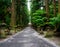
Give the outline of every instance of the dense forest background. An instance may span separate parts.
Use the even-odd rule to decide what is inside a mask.
[[[27,0],[0,0],[0,32],[1,36],[0,34],[1,38],[3,36],[4,38],[6,34],[11,34],[11,30],[15,30],[13,31],[16,32],[16,29],[19,29],[17,28],[22,29],[27,26],[28,26],[29,18],[27,17],[31,16],[32,20],[31,18],[32,23],[32,27],[38,31],[40,33],[47,32],[49,36],[54,35],[52,34],[59,36],[60,36],[59,33],[60,35],[60,0],[33,0],[29,1],[31,2],[31,7],[30,5],[31,10],[30,13],[31,11],[30,16],[27,8]],[[3,30],[4,29],[3,33],[1,30]],[[51,32],[50,34],[48,33]]]

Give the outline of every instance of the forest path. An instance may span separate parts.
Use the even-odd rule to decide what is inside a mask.
[[[0,43],[0,47],[57,47],[55,44],[51,43],[48,41],[44,39],[42,38],[44,37],[39,36],[39,35],[35,30],[30,27],[26,27],[25,29],[18,33],[13,36],[5,41],[6,42]]]

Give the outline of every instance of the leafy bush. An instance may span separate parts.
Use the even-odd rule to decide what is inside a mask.
[[[9,24],[10,20],[10,17],[9,8],[11,4],[10,5],[11,2],[7,0],[0,0],[0,23],[5,22],[7,24]]]
[[[46,21],[47,18],[42,16],[46,13],[45,12],[44,10],[37,10],[34,14],[33,12],[32,18],[32,22],[35,26],[39,26],[40,27],[44,25]]]
[[[56,24],[56,17],[52,17],[54,18],[50,18],[49,21],[49,25],[51,26],[55,26]]]
[[[49,18],[49,23],[47,23],[51,26],[49,27],[53,27],[57,30],[59,28],[60,24],[60,14],[59,14],[55,17]]]

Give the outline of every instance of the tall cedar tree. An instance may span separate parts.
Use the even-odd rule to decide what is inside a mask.
[[[46,15],[49,19],[49,0],[45,0],[45,4],[46,10]]]
[[[54,12],[54,16],[56,16],[56,2],[57,1],[53,0],[53,4],[54,8],[53,10]]]
[[[60,0],[58,0],[58,12],[60,15]]]
[[[16,21],[15,16],[15,0],[12,0],[11,12],[11,21],[10,26],[13,28],[15,25],[15,19]]]

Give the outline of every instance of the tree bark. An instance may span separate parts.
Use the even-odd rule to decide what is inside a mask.
[[[54,11],[53,9],[54,13],[54,16],[56,16],[56,1],[54,0],[53,1]]]
[[[60,0],[58,0],[58,12],[60,15]]]
[[[11,8],[12,6],[11,11],[11,21],[10,26],[13,28],[15,25],[16,20],[15,22],[16,18],[15,20],[15,0],[12,0],[12,4]]]
[[[45,0],[45,1],[46,13],[46,14],[49,19],[49,0]]]

